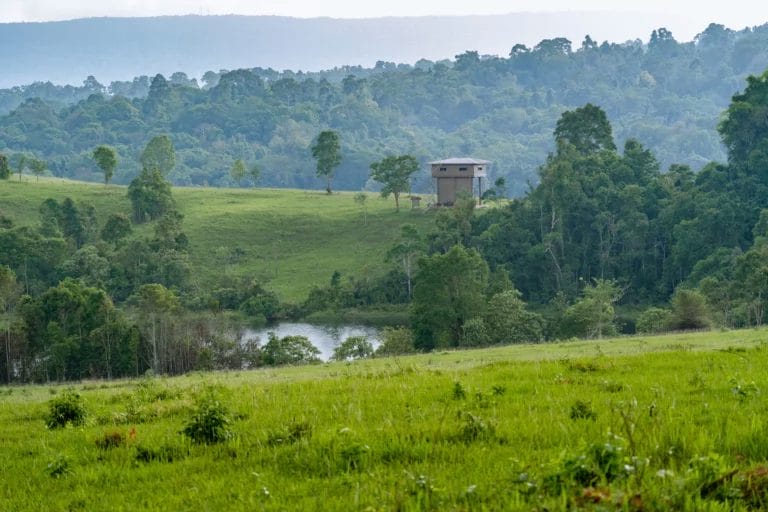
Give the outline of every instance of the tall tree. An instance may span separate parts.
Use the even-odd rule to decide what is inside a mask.
[[[162,284],[147,284],[140,287],[135,296],[136,302],[142,315],[140,325],[151,344],[151,368],[156,373],[165,373],[167,369],[168,336],[166,334],[170,320],[169,315],[179,309],[180,305],[177,297],[172,291],[167,289]]]
[[[116,151],[111,146],[101,145],[95,148],[92,154],[92,156],[98,167],[103,171],[105,185],[107,185],[113,176],[118,163]]]
[[[39,181],[39,177],[44,174],[47,169],[47,163],[43,160],[34,158],[29,160],[29,167],[32,172],[36,177],[36,181]]]
[[[5,180],[9,179],[11,172],[7,156],[1,153],[0,154],[0,179]]]
[[[315,143],[311,148],[313,158],[316,160],[316,173],[318,177],[325,177],[327,182],[326,190],[329,195],[332,192],[331,185],[335,168],[341,164],[342,158],[340,144],[340,138],[337,132],[330,130],[321,131]]]
[[[150,171],[155,170],[159,171],[161,175],[165,176],[175,167],[175,150],[171,138],[167,135],[160,135],[152,138],[147,144],[140,157],[140,162],[143,168]]]
[[[6,380],[10,384],[12,374],[11,353],[11,314],[15,300],[19,292],[19,287],[17,283],[15,274],[8,266],[0,265],[0,312],[4,313],[5,333],[5,342],[4,346],[6,369]]]
[[[396,204],[396,210],[399,211],[399,197],[402,192],[408,192],[410,189],[410,178],[419,168],[419,164],[415,157],[411,155],[402,155],[398,156],[388,156],[378,162],[375,162],[370,165],[371,172],[370,177],[382,184],[381,194],[385,199],[391,194],[394,196]]]
[[[172,208],[174,204],[171,191],[171,186],[157,169],[152,170],[144,169],[129,185],[127,194],[131,201],[133,209],[133,217],[134,221],[139,223],[161,217],[166,212]]]
[[[566,142],[571,144],[581,153],[586,155],[605,149],[615,151],[616,147],[613,140],[612,131],[606,115],[600,107],[588,103],[584,106],[571,111],[564,112],[558,121],[554,133],[556,142]]]
[[[479,315],[484,308],[488,276],[488,267],[480,255],[473,249],[466,249],[460,245],[456,245],[445,254],[437,254],[419,259],[419,268],[415,280],[411,318],[415,333],[417,349],[430,350],[440,345],[458,346],[465,322]]]
[[[412,282],[414,273],[416,269],[416,264],[417,258],[423,254],[426,248],[425,244],[415,225],[411,224],[404,224],[401,228],[401,240],[387,252],[386,261],[399,264],[406,276],[407,294],[409,300],[412,295]]]
[[[253,186],[256,187],[261,177],[261,168],[255,163],[251,165],[249,171],[248,169],[248,174],[253,182]]]
[[[26,155],[22,154],[19,154],[17,160],[17,172],[19,177],[19,181],[21,181],[24,170],[27,166],[28,164],[28,160]]]
[[[747,78],[747,87],[743,93],[734,95],[724,118],[719,125],[718,129],[728,150],[729,162],[733,164],[746,167],[755,173],[760,173],[763,182],[768,182],[768,112],[768,70],[760,76],[751,76]]]
[[[241,183],[247,172],[246,165],[242,159],[237,159],[233,164],[230,170],[230,175],[235,182],[240,186]]]

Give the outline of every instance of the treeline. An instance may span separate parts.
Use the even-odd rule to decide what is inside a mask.
[[[537,177],[535,169],[553,148],[550,133],[559,113],[589,103],[599,104],[615,122],[617,140],[641,139],[665,168],[676,161],[697,170],[708,162],[726,157],[714,128],[719,114],[747,75],[768,67],[768,25],[736,31],[712,24],[691,42],[679,43],[667,29],[654,30],[649,42],[599,43],[587,36],[579,46],[564,38],[547,39],[532,48],[515,44],[507,57],[485,56],[469,50],[452,61],[418,61],[414,66],[381,62],[371,69],[351,67],[310,74],[258,69],[205,73],[201,84],[182,73],[103,85],[90,76],[81,87],[59,87],[41,83],[0,92],[0,108],[8,113],[0,118],[0,149],[10,156],[13,169],[24,154],[46,162],[53,175],[94,181],[101,178],[89,155],[93,147],[104,144],[116,147],[121,164],[116,170],[115,182],[127,184],[142,170],[136,156],[151,137],[168,132],[178,152],[177,166],[167,178],[174,184],[224,186],[253,184],[250,179],[239,182],[228,173],[238,159],[261,168],[261,183],[267,186],[314,188],[322,186],[306,153],[315,135],[326,128],[341,132],[344,158],[336,176],[337,188],[357,191],[368,184],[367,165],[391,153],[410,153],[422,162],[449,155],[474,155],[495,161],[493,178],[504,177],[512,194],[520,197]],[[424,172],[415,179],[415,190],[428,190],[432,184]]]
[[[434,230],[420,234],[410,225],[389,255],[400,277],[401,292],[413,290],[410,298],[414,348],[425,349],[582,337],[600,337],[608,334],[708,328],[717,325],[728,328],[763,325],[768,297],[768,73],[750,77],[745,92],[735,95],[717,128],[728,151],[728,164],[709,163],[697,174],[687,165],[674,164],[663,171],[654,154],[633,138],[617,148],[605,111],[591,104],[563,113],[554,130],[555,149],[538,169],[538,183],[525,197],[475,215],[475,201],[468,197],[437,215]],[[326,304],[351,304],[362,286],[351,283],[342,291],[334,278],[329,287],[312,293]]]
[[[422,232],[407,223],[384,258],[392,265],[384,275],[345,279],[338,268],[325,286],[315,287],[301,304],[286,304],[258,282],[222,277],[218,285],[200,291],[191,284],[188,240],[167,179],[177,159],[169,136],[155,136],[141,152],[142,171],[127,188],[133,210],[101,219],[93,207],[70,199],[42,201],[37,227],[16,227],[8,218],[0,218],[0,303],[2,307],[2,377],[9,381],[50,380],[137,375],[149,369],[162,374],[209,368],[236,368],[315,361],[316,353],[306,339],[292,338],[245,344],[235,336],[221,334],[227,326],[216,322],[233,317],[258,324],[320,312],[386,306],[408,308],[411,329],[389,330],[378,353],[382,355],[446,347],[459,347],[694,328],[758,326],[765,321],[768,292],[768,98],[768,74],[749,78],[745,91],[735,95],[718,128],[728,152],[728,164],[709,163],[698,174],[686,165],[674,164],[664,171],[653,153],[633,138],[617,148],[606,112],[591,103],[562,114],[554,131],[554,150],[538,170],[539,183],[523,197],[477,213],[473,197],[460,198],[452,208],[437,211],[433,227]],[[371,356],[370,347],[354,339],[339,358]],[[133,233],[134,224],[151,222],[150,235]],[[381,171],[381,162],[370,166],[371,177]]]

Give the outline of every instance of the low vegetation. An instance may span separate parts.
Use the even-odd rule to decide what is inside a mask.
[[[80,383],[72,390],[55,386],[0,387],[0,437],[4,438],[3,477],[0,488],[5,509],[21,511],[85,509],[180,510],[203,502],[212,509],[243,510],[370,509],[431,510],[459,509],[528,510],[750,510],[763,507],[768,497],[768,454],[761,396],[768,389],[766,332],[754,330],[517,346],[232,373],[191,374],[183,377]],[[88,412],[82,423],[48,429],[46,411],[66,397],[77,397]]]

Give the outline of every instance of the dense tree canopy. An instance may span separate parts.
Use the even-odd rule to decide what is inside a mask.
[[[366,184],[369,164],[391,154],[412,154],[420,163],[447,156],[476,156],[494,161],[491,179],[505,177],[510,193],[519,198],[537,178],[535,169],[555,147],[551,134],[560,113],[590,104],[599,105],[613,124],[615,140],[637,139],[652,151],[665,170],[672,162],[687,165],[695,171],[711,161],[724,161],[726,156],[715,129],[721,111],[749,73],[761,74],[768,65],[768,25],[736,31],[712,24],[691,42],[678,42],[666,28],[654,31],[648,45],[636,40],[618,44],[585,39],[580,45],[563,38],[546,39],[530,49],[516,44],[508,56],[495,57],[468,50],[451,61],[420,61],[415,66],[383,62],[371,68],[351,66],[311,74],[258,68],[206,73],[201,85],[184,75],[141,77],[105,87],[90,79],[80,87],[34,84],[0,93],[0,151],[13,159],[13,171],[17,170],[15,155],[25,153],[47,162],[52,175],[97,181],[104,178],[88,157],[94,147],[107,144],[115,149],[121,162],[113,181],[127,185],[142,169],[137,156],[155,135],[168,133],[176,153],[176,166],[160,168],[166,179],[176,184],[230,186],[229,171],[237,159],[260,166],[263,185],[308,188],[327,186],[325,174],[319,178],[307,150],[319,132],[331,129],[342,136],[344,156],[333,184],[340,189],[359,190]],[[610,150],[610,135],[587,133],[584,141],[570,140],[579,150],[588,140]],[[414,176],[414,190],[421,192],[431,189],[426,171]],[[746,160],[745,149],[725,139],[732,155]],[[760,78],[745,95],[757,95]],[[570,122],[564,118],[561,128],[564,136]]]

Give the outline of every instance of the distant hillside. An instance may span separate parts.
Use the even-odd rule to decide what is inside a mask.
[[[748,74],[761,74],[768,66],[768,25],[735,31],[712,23],[691,42],[679,42],[665,27],[652,31],[648,42],[600,43],[590,37],[572,41],[564,37],[545,39],[532,47],[516,44],[508,57],[488,57],[468,50],[447,61],[420,60],[413,65],[381,62],[372,67],[349,66],[315,73],[282,72],[258,67],[219,73],[207,72],[202,84],[182,73],[140,77],[106,87],[92,79],[81,87],[44,85],[0,90],[0,150],[17,170],[24,154],[45,160],[53,175],[93,181],[102,179],[90,155],[97,144],[113,145],[121,158],[113,181],[126,184],[139,172],[137,157],[153,134],[170,133],[176,149],[176,167],[168,176],[177,185],[234,186],[229,171],[236,158],[260,167],[262,186],[298,188],[321,188],[309,149],[319,131],[330,128],[341,135],[343,159],[334,179],[334,188],[349,190],[376,187],[368,181],[370,164],[389,154],[411,153],[422,162],[449,156],[473,156],[493,161],[491,181],[504,176],[509,194],[522,195],[538,178],[536,171],[552,148],[552,132],[561,113],[589,103],[601,106],[609,117],[618,147],[632,137],[652,150],[664,169],[674,163],[686,164],[696,171],[712,160],[724,161],[725,155],[716,126],[732,95],[743,89]],[[417,192],[431,191],[430,175],[422,171],[413,182]],[[151,52],[158,59],[165,49]]]
[[[349,64],[371,66],[378,60],[411,63],[422,58],[440,60],[470,50],[506,56],[517,42],[532,46],[543,39],[562,36],[579,41],[587,34],[599,41],[617,41],[645,37],[662,22],[660,13],[520,13],[494,16],[351,19],[314,18],[304,19],[270,16],[181,16],[146,18],[94,18],[57,22],[0,24],[0,88],[42,81],[64,84],[79,84],[91,74],[103,83],[159,73],[168,75],[179,70],[199,79],[208,70],[266,67],[282,70],[321,70]],[[667,26],[675,20],[667,15]]]
[[[261,189],[247,190],[186,188],[178,187],[172,190],[178,207],[185,217],[183,228],[189,238],[191,253],[192,284],[197,289],[206,290],[229,279],[254,278],[279,294],[281,300],[298,302],[304,300],[312,287],[327,284],[336,269],[347,278],[380,275],[390,268],[384,261],[384,254],[398,239],[401,223],[413,223],[423,230],[433,222],[433,214],[406,209],[396,213],[393,201],[371,196],[366,204],[367,214],[365,220],[362,208],[354,200],[353,194],[344,193],[329,195],[318,192]],[[40,206],[47,197],[60,201],[67,197],[94,206],[100,230],[111,213],[131,211],[125,187],[100,185],[45,178],[39,182],[31,179],[0,181],[0,218],[5,216],[19,226],[37,227],[40,223]],[[152,227],[147,225],[136,227],[140,237],[151,233]]]

